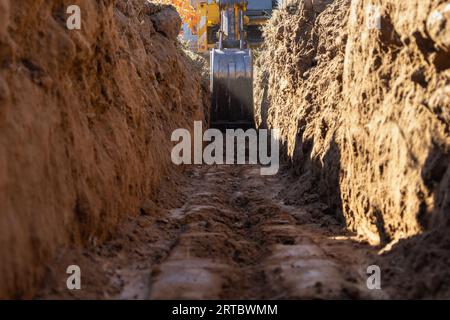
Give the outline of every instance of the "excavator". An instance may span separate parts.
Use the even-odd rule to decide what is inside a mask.
[[[197,50],[198,54],[209,54],[209,51],[216,47],[218,42],[218,35],[220,28],[220,11],[218,1],[195,0],[191,0],[192,9],[196,12],[195,20],[197,24],[194,31],[198,35]],[[274,7],[276,7],[279,1],[273,0],[248,0],[244,13],[244,25],[246,42],[250,48],[258,48],[263,42],[261,27],[267,22],[271,15]]]
[[[249,33],[244,28],[249,25],[252,16],[248,15],[248,10],[252,4],[261,9],[271,10],[273,5],[272,0],[260,0],[251,3],[247,0],[218,0],[220,23],[217,47],[212,49],[210,55],[210,84],[212,95],[210,118],[211,127],[224,128],[249,128],[254,127],[253,94],[253,67],[252,54],[248,37]],[[254,20],[258,19],[253,15]]]
[[[246,9],[247,1],[241,0],[218,0],[220,12],[220,22],[219,39],[217,48],[212,49],[210,56],[210,87],[212,95],[210,118],[210,122],[211,126],[220,128],[243,127],[249,127],[253,126],[254,119],[253,106],[253,65],[251,51],[247,46],[245,39],[244,22],[244,12]]]
[[[274,0],[190,0],[190,22],[195,21],[195,32],[198,36],[198,53],[210,52],[210,85],[212,96],[210,114],[210,127],[223,129],[232,128],[249,128],[254,127],[253,94],[253,67],[252,48],[258,47],[262,42],[261,26],[269,19],[278,1]],[[171,0],[172,3],[183,0]]]

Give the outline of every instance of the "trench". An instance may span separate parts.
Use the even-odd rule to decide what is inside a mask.
[[[347,232],[325,204],[321,202],[308,182],[303,185],[296,182],[296,188],[306,190],[310,199],[300,202],[297,194],[285,194],[289,187],[297,177],[286,162],[275,176],[261,176],[261,167],[257,165],[192,165],[166,176],[157,196],[144,202],[137,217],[130,217],[127,222],[120,224],[117,232],[105,243],[84,248],[68,248],[53,264],[64,266],[74,261],[83,269],[83,289],[79,291],[68,291],[61,275],[65,275],[63,271],[47,273],[38,297],[47,298],[132,299],[364,299],[387,298],[388,294],[382,290],[370,290],[367,284],[367,271],[377,253],[377,248],[371,246]]]
[[[275,14],[265,28],[266,45],[255,60],[255,106],[258,128],[282,128],[281,167],[275,176],[263,176],[259,165],[196,165],[176,166],[170,161],[171,133],[209,117],[209,94],[205,62],[180,44],[178,35],[181,19],[173,8],[143,0],[83,1],[82,9],[96,14],[87,15],[86,30],[71,34],[64,28],[64,8],[49,1],[40,6],[37,18],[21,14],[34,6],[24,1],[24,7],[10,0],[0,0],[0,42],[5,49],[0,50],[0,129],[1,234],[0,297],[76,299],[368,299],[449,297],[448,192],[449,188],[448,73],[448,27],[429,19],[440,15],[448,19],[448,7],[434,8],[431,0],[400,5],[379,0],[387,29],[362,32],[365,1],[336,0],[298,1]],[[82,271],[82,290],[67,290],[67,266],[78,265]],[[377,266],[382,266],[381,289],[371,281]],[[418,29],[413,34],[400,28],[404,21],[411,21]]]

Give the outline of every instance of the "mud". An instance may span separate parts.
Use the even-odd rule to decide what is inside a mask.
[[[200,166],[191,168],[177,178],[179,192],[175,198],[166,197],[167,203],[149,204],[136,221],[131,221],[118,238],[104,245],[81,252],[85,284],[80,292],[68,291],[65,286],[63,269],[51,272],[45,282],[45,288],[41,293],[40,298],[111,298],[134,299],[278,299],[387,298],[385,292],[368,290],[366,285],[368,264],[377,252],[375,248],[352,239],[351,235],[344,232],[335,221],[325,220],[310,206],[287,205],[281,192],[290,175],[289,171],[274,177],[262,177],[257,166]],[[61,261],[77,261],[76,255],[71,251],[65,254]],[[101,293],[107,287],[108,295]],[[95,282],[103,278],[103,282]]]

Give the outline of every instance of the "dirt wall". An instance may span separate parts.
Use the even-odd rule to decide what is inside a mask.
[[[156,5],[142,0],[86,0],[72,1],[0,0],[0,256],[0,297],[31,297],[36,283],[45,270],[45,263],[61,248],[69,244],[100,243],[114,233],[116,225],[125,217],[137,213],[143,201],[156,193],[159,185],[170,173],[170,135],[173,129],[192,126],[192,120],[202,120],[208,90],[201,85],[200,76],[179,48],[176,37],[181,24],[178,14],[168,7]],[[70,31],[66,28],[67,6],[77,4],[81,7],[82,29]]]
[[[336,216],[345,223],[348,228],[373,244],[385,244],[449,224],[450,200],[450,137],[449,133],[450,113],[450,52],[449,43],[450,21],[448,1],[430,0],[398,1],[376,0],[301,0],[276,13],[265,30],[266,46],[258,60],[256,80],[257,115],[260,125],[279,128],[286,153],[302,181],[309,181]]]

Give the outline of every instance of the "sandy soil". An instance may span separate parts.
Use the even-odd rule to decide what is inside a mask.
[[[258,121],[261,125],[280,130],[285,154],[297,172],[298,183],[285,188],[287,193],[297,193],[299,199],[313,190],[328,207],[328,211],[351,230],[375,245],[387,246],[378,262],[386,272],[386,285],[390,287],[394,296],[401,287],[400,297],[429,298],[450,298],[448,262],[450,258],[448,247],[450,200],[450,136],[449,132],[450,90],[450,51],[448,45],[450,22],[448,1],[442,0],[358,0],[293,0],[287,9],[276,12],[265,29],[266,43],[257,60],[256,91]]]
[[[73,32],[66,28],[66,9],[71,1],[0,0],[0,298],[23,297],[33,296],[36,283],[44,275],[46,263],[68,245],[84,246],[89,243],[100,243],[112,237],[125,218],[137,215],[144,200],[156,194],[170,172],[170,134],[176,128],[187,127],[195,120],[204,120],[204,109],[209,98],[207,86],[202,86],[200,73],[180,48],[177,38],[182,22],[175,10],[142,0],[95,1],[83,0],[77,2],[82,10],[82,30]]]

